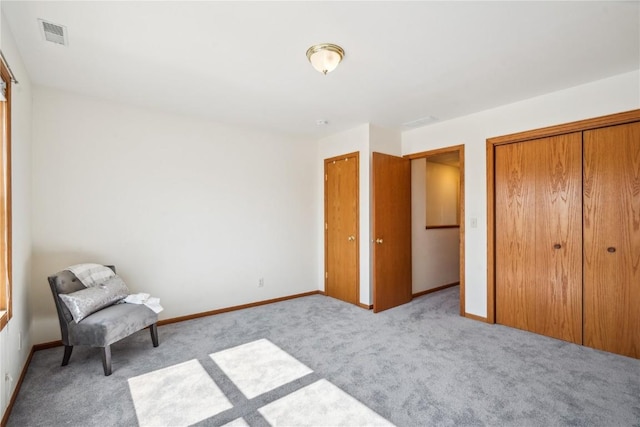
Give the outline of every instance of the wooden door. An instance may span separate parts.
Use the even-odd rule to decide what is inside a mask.
[[[582,343],[582,333],[581,212],[581,133],[570,134],[499,146],[495,150],[495,168],[496,320],[499,323],[576,343]]]
[[[584,345],[640,359],[640,123],[632,123],[584,132],[584,304]]]
[[[359,214],[358,169],[358,152],[325,160],[325,291],[326,295],[358,305],[359,297],[359,243],[358,218]]]
[[[412,297],[411,230],[411,171],[410,160],[385,154],[373,153],[372,172],[372,197],[373,215],[372,219],[373,241],[372,259],[373,265],[373,307],[375,313],[409,302]]]
[[[580,132],[537,140],[536,207],[536,251],[535,255],[536,275],[535,289],[536,295],[536,332],[548,336],[579,344],[582,343],[582,145],[582,136]]]
[[[535,280],[536,270],[534,261],[535,257],[535,188],[534,184],[536,172],[535,157],[536,143],[515,143],[495,147],[495,285],[496,323],[530,331],[535,331]]]

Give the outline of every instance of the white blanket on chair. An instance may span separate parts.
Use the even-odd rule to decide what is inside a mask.
[[[160,304],[160,299],[156,297],[152,297],[147,293],[129,294],[123,301],[126,303],[139,304],[143,304],[148,307],[156,313],[160,313],[164,309]]]
[[[103,265],[92,263],[85,263],[71,266],[66,268],[66,270],[71,271],[85,287],[91,287],[99,285],[103,283],[110,278],[115,277],[114,271]]]

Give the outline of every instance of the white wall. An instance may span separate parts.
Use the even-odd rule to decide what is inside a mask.
[[[412,186],[411,190],[412,196],[412,290],[414,294],[459,281],[460,262],[459,257],[459,228],[426,229],[426,158],[411,160]],[[449,168],[449,166],[439,165]]]
[[[468,313],[483,317],[487,315],[486,209],[486,139],[492,137],[640,108],[640,73],[635,71],[592,83],[564,90],[460,118],[405,132],[402,136],[402,151],[404,155],[465,143],[465,219],[466,223],[465,272],[465,306]],[[469,221],[477,217],[479,227],[471,228]]]
[[[372,124],[369,126],[370,132],[369,138],[370,142],[370,152],[377,152],[397,156],[401,156],[402,148],[401,144],[402,140],[401,134],[400,132],[387,129]]]
[[[133,292],[147,292],[160,298],[165,310],[159,317],[165,319],[320,289],[316,231],[320,228],[316,146],[313,141],[228,127],[202,120],[131,107],[42,87],[34,87],[33,190],[33,290],[30,301],[33,312],[32,334],[36,343],[60,339],[53,302],[45,278],[71,264],[82,262],[113,263]],[[259,278],[264,278],[264,287],[258,288]]]
[[[27,289],[31,279],[31,206],[31,116],[32,112],[31,87],[29,79],[11,33],[3,15],[0,18],[0,47],[19,83],[12,86],[12,115],[11,119],[12,143],[12,217],[13,224],[12,235],[13,276],[12,283],[13,315],[7,326],[0,333],[0,412],[4,416],[8,404],[31,348],[31,341],[28,335],[30,314],[27,298]],[[5,381],[6,373],[12,377],[14,381]],[[19,334],[23,345],[19,348]]]
[[[458,224],[459,208],[460,168],[456,167],[437,163],[431,161],[427,161],[426,174],[426,216],[425,223],[430,226],[447,225],[453,225]]]

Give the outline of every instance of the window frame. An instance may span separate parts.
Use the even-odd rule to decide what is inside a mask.
[[[12,80],[11,75],[4,61],[0,61],[0,77],[6,86],[6,101],[0,107],[0,156],[0,313],[0,330],[4,329],[12,317],[12,220],[11,215],[12,211],[11,180],[11,126]]]

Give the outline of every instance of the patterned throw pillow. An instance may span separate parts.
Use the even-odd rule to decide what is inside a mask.
[[[124,298],[130,293],[126,285],[119,276],[115,276],[98,285],[67,294],[59,294],[60,299],[64,302],[72,315],[76,323],[78,323],[87,316]]]

